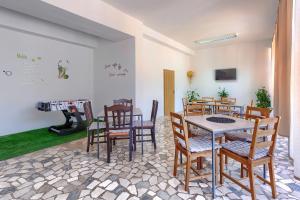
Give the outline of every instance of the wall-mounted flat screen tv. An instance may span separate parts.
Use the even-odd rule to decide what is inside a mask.
[[[236,80],[236,68],[232,68],[228,69],[221,69],[215,70],[215,80]]]

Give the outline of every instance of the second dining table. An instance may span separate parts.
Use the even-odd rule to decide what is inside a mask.
[[[97,155],[98,159],[100,158],[99,147],[99,139],[100,129],[105,129],[105,125],[100,125],[100,120],[104,120],[105,116],[105,113],[103,109],[97,116],[97,138],[98,142],[97,149]],[[144,153],[143,142],[143,114],[141,109],[139,108],[134,107],[133,110],[133,117],[137,117],[139,121],[140,119],[141,125],[141,142],[142,154]],[[109,117],[112,117],[112,113],[110,113]]]
[[[246,130],[253,129],[254,127],[254,122],[243,119],[220,114],[215,114],[213,115],[191,116],[187,116],[185,117],[185,121],[189,124],[196,126],[207,131],[211,134],[212,158],[212,198],[215,198],[215,187],[216,183],[215,168],[215,135],[219,133],[223,133],[233,131]]]

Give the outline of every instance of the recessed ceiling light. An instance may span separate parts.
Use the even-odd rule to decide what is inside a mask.
[[[199,45],[205,45],[217,43],[226,41],[235,39],[239,36],[238,35],[237,33],[229,33],[231,34],[227,34],[215,37],[203,39],[194,41],[194,43],[198,44]]]

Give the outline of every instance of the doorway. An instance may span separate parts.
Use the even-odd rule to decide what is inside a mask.
[[[165,116],[169,116],[170,114],[170,112],[174,112],[175,108],[175,72],[172,70],[163,69],[165,70],[163,71],[164,77],[164,114]]]

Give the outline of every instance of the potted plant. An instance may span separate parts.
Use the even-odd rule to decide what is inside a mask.
[[[229,92],[224,88],[219,88],[218,95],[221,99],[223,98],[227,98],[229,96]]]
[[[191,102],[199,99],[200,95],[199,94],[196,90],[188,90],[186,94],[187,98],[188,101]]]
[[[271,110],[271,99],[269,94],[265,87],[261,87],[263,88],[258,89],[256,93],[256,106],[262,108],[269,108],[271,113],[272,108]]]

